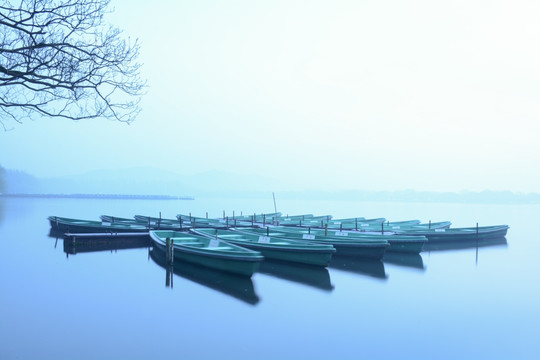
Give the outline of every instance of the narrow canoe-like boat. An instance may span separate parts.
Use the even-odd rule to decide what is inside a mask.
[[[127,218],[119,217],[108,215],[101,215],[100,218],[102,222],[117,223],[122,223],[126,224],[126,223],[135,225],[145,225],[143,221],[142,224],[141,223],[141,222],[133,218]]]
[[[262,235],[246,233],[242,233],[234,231],[218,229],[203,229],[195,228],[192,231],[198,234],[212,238],[216,238],[244,247],[259,251],[267,258],[313,265],[320,266],[327,266],[336,250],[332,245],[326,244],[319,244],[303,241],[299,241]]]
[[[167,250],[167,239],[172,242],[174,258],[215,269],[250,277],[259,267],[261,262],[264,258],[260,252],[247,249],[218,239],[201,236],[189,233],[166,230],[151,230],[150,236],[155,246],[165,251]]]
[[[178,221],[182,221],[183,224],[186,224],[193,228],[211,228],[226,229],[233,226],[235,223],[238,227],[240,225],[247,226],[251,226],[251,223],[248,224],[245,220],[238,220],[227,217],[224,219],[219,219],[196,217],[191,215],[179,214],[177,216]]]
[[[412,220],[389,222],[391,221],[379,222],[374,221],[372,222],[364,222],[360,220],[352,222],[334,222],[333,224],[315,223],[307,223],[297,224],[298,227],[303,227],[319,229],[327,228],[333,231],[337,230],[344,231],[354,231],[361,232],[391,234],[396,231],[409,229],[412,230],[446,228],[450,227],[451,222],[449,221],[422,223],[418,220]]]
[[[279,239],[298,241],[305,241],[318,244],[332,245],[340,256],[350,256],[374,259],[382,259],[386,250],[389,246],[388,241],[384,240],[372,239],[368,240],[348,238],[344,237],[320,236],[284,230],[289,228],[281,227],[270,227],[265,229],[259,228],[236,229],[235,231],[247,234],[252,234],[258,236],[264,236]]]
[[[421,235],[427,237],[429,242],[436,241],[450,241],[469,240],[482,239],[494,237],[502,237],[506,236],[509,226],[505,225],[496,225],[494,226],[473,227],[463,228],[452,228],[430,229],[408,229],[397,232],[399,234],[409,236]]]
[[[364,219],[366,218],[355,218],[340,220],[331,220],[331,216],[325,216],[320,218],[295,219],[287,220],[279,220],[279,225],[282,226],[310,227],[319,228],[327,228],[349,230],[357,229],[363,227],[374,227],[380,229],[381,225],[386,219],[382,218]]]
[[[92,232],[102,233],[137,232],[147,232],[150,230],[145,226],[136,224],[118,223],[114,223],[97,221],[76,219],[53,216],[49,216],[48,218],[52,230],[59,232],[84,233],[94,233]]]
[[[345,239],[367,242],[388,242],[389,246],[385,251],[413,253],[420,253],[428,239],[424,236],[409,236],[393,235],[367,234],[359,232],[349,231],[331,230],[311,229],[283,227],[268,227],[269,230],[261,229],[255,231],[263,233],[266,231],[281,233],[285,236],[293,236],[293,238],[308,239],[313,239],[310,241],[318,242],[322,240],[331,241],[339,241]]]
[[[134,218],[138,221],[155,230],[186,230],[189,228],[189,224],[184,224],[180,221],[175,219],[171,219],[165,218],[142,215],[135,215]]]

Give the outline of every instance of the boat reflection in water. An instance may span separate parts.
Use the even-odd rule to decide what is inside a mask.
[[[258,272],[268,275],[274,276],[278,278],[310,286],[327,291],[332,291],[334,287],[331,282],[330,276],[328,271],[325,267],[319,266],[315,266],[297,263],[266,259],[261,262]]]
[[[167,264],[165,252],[157,248],[153,247],[149,252],[149,255],[156,264],[166,269],[166,287],[173,287],[173,275],[176,275],[223,293],[252,305],[257,304],[260,300],[258,296],[255,292],[254,285],[251,278],[221,271],[219,271],[176,259],[171,265]]]
[[[424,247],[424,251],[442,251],[447,250],[472,249],[476,248],[485,247],[497,246],[506,247],[507,243],[506,237],[492,237],[480,238],[476,240],[456,241],[436,241],[433,242],[427,241]]]
[[[353,272],[358,274],[370,276],[379,279],[386,280],[388,276],[385,271],[384,265],[382,261],[357,257],[344,256],[340,256],[337,254],[335,254],[332,259],[329,265],[330,268],[346,271]]]
[[[73,255],[79,253],[105,251],[112,251],[125,249],[148,248],[151,246],[151,240],[148,235],[144,236],[135,236],[137,237],[129,236],[115,236],[114,238],[108,237],[101,237],[97,236],[89,238],[78,238],[74,236],[64,236],[63,247],[66,256]]]
[[[382,260],[384,263],[396,265],[405,267],[409,267],[421,270],[426,270],[424,265],[422,256],[420,254],[412,253],[387,252],[386,252]]]

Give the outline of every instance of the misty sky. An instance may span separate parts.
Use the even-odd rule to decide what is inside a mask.
[[[45,119],[10,125],[12,130],[0,134],[0,165],[40,176],[58,176],[94,170],[150,166],[187,174],[213,170],[262,175],[289,183],[291,188],[402,190],[406,189],[452,191],[485,189],[540,193],[540,2],[536,1],[322,1],[188,1],[168,0],[144,1],[111,0],[116,12],[107,17],[130,37],[140,39],[143,74],[150,84],[141,115],[130,126],[102,119],[81,122]]]

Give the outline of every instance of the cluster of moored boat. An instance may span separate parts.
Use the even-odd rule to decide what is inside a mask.
[[[369,219],[361,218],[333,219],[331,215],[318,216],[310,215],[283,216],[279,213],[227,217],[216,219],[179,215],[174,219],[136,215],[132,219],[101,215],[101,221],[83,220],[52,216],[48,218],[53,231],[72,237],[76,235],[80,237],[101,235],[111,237],[120,234],[124,237],[131,235],[136,236],[147,234],[151,237],[154,247],[164,250],[173,259],[179,259],[216,269],[247,276],[251,276],[258,269],[260,262],[266,258],[318,266],[327,266],[336,252],[340,255],[377,259],[382,259],[386,252],[421,253],[426,242],[474,240],[506,236],[508,225],[461,228],[451,228],[450,221],[422,223],[418,220],[390,222],[383,218]]]

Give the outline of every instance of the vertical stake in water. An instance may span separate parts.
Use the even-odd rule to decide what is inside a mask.
[[[223,219],[225,219],[225,210],[223,210]]]
[[[431,229],[431,220],[429,220],[429,229]]]
[[[208,219],[208,212],[206,212],[206,219]]]
[[[381,223],[381,234],[384,235],[384,223],[385,222]]]
[[[174,239],[171,239],[171,243],[170,247],[171,245],[170,254],[170,263],[173,264],[174,260]]]
[[[358,231],[358,221],[356,217],[355,220],[355,231]]]
[[[276,225],[278,224],[277,219],[277,210],[275,196],[274,192],[272,193],[273,195],[274,208],[275,212],[276,220]]]
[[[170,243],[171,241],[169,237],[167,237],[166,240],[166,255],[167,263],[169,263],[170,257]]]
[[[478,221],[476,224],[476,265],[478,262]]]
[[[325,236],[328,236],[328,224],[325,224]]]

